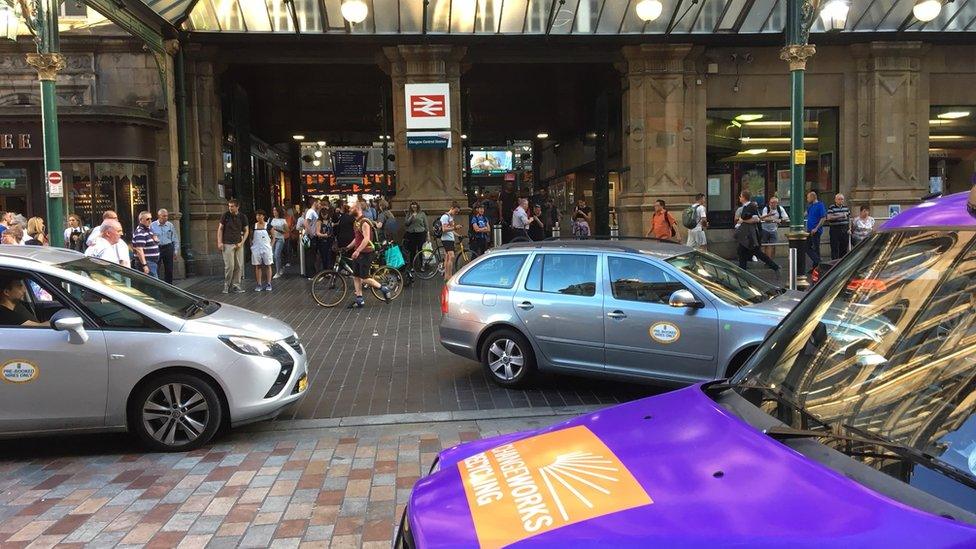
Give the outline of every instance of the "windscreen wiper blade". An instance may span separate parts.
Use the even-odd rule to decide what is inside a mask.
[[[871,435],[861,435],[859,430],[846,426],[842,427],[858,434],[854,435],[839,434],[832,431],[799,429],[783,425],[766,428],[763,433],[778,441],[802,438],[824,438],[861,443],[885,448],[895,454],[880,456],[884,459],[896,459],[913,462],[939,472],[952,479],[971,488],[976,489],[976,479],[953,466],[942,461],[932,455],[907,445]],[[842,453],[846,453],[838,449]]]

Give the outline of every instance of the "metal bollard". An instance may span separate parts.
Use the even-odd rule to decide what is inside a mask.
[[[502,245],[503,235],[502,228],[501,224],[495,224],[493,228],[493,246],[497,247]]]
[[[306,249],[303,242],[304,236],[304,232],[302,232],[298,242],[298,252],[299,258],[300,276],[304,277],[308,276],[306,272]]]
[[[618,240],[619,236],[619,226],[615,225],[614,225],[610,227],[610,239],[613,240]]]
[[[797,249],[791,246],[788,251],[788,266],[789,278],[788,285],[790,290],[797,290],[798,264],[797,266],[798,258]]]
[[[557,239],[561,238],[561,228],[560,223],[557,222],[557,223],[553,225],[552,230],[552,238]]]

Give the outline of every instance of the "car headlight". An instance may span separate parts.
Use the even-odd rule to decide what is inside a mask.
[[[274,358],[277,345],[273,342],[250,337],[238,336],[220,336],[219,339],[231,348],[240,353],[247,355],[262,356]]]

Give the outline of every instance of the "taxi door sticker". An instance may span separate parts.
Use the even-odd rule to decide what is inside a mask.
[[[565,526],[604,515],[653,503],[650,497],[623,464],[601,440],[585,426],[576,426],[509,443],[470,457],[457,463],[481,548],[499,548]]]
[[[669,344],[677,341],[680,337],[680,329],[674,324],[667,322],[657,322],[649,328],[649,334],[652,339],[663,344]]]
[[[39,375],[39,368],[34,364],[22,359],[17,359],[4,363],[0,368],[0,373],[4,382],[13,383],[27,383],[33,381]]]

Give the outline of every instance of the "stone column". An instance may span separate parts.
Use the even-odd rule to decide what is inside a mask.
[[[647,233],[655,199],[664,199],[680,225],[680,210],[693,201],[694,194],[705,191],[705,87],[697,85],[693,61],[702,51],[688,44],[646,44],[623,48],[624,63],[619,66],[623,73],[623,122],[624,130],[623,165],[630,168],[621,174],[621,188],[618,192],[618,218],[621,236],[642,236]]]
[[[461,61],[467,48],[441,45],[401,45],[382,49],[384,54],[381,64],[391,77],[396,159],[396,194],[392,206],[396,211],[405,210],[411,201],[416,200],[426,212],[430,220],[446,211],[453,201],[458,201],[465,209],[467,205],[462,183],[462,163],[463,149],[461,139],[460,78],[462,71]],[[405,83],[448,83],[450,87],[452,149],[407,149],[406,132]]]
[[[857,61],[856,100],[857,125],[855,181],[849,198],[855,203],[872,205],[873,215],[887,215],[887,204],[910,204],[918,201],[928,190],[928,129],[929,107],[927,88],[927,76],[922,67],[922,58],[929,47],[921,42],[873,42],[850,46]]]

